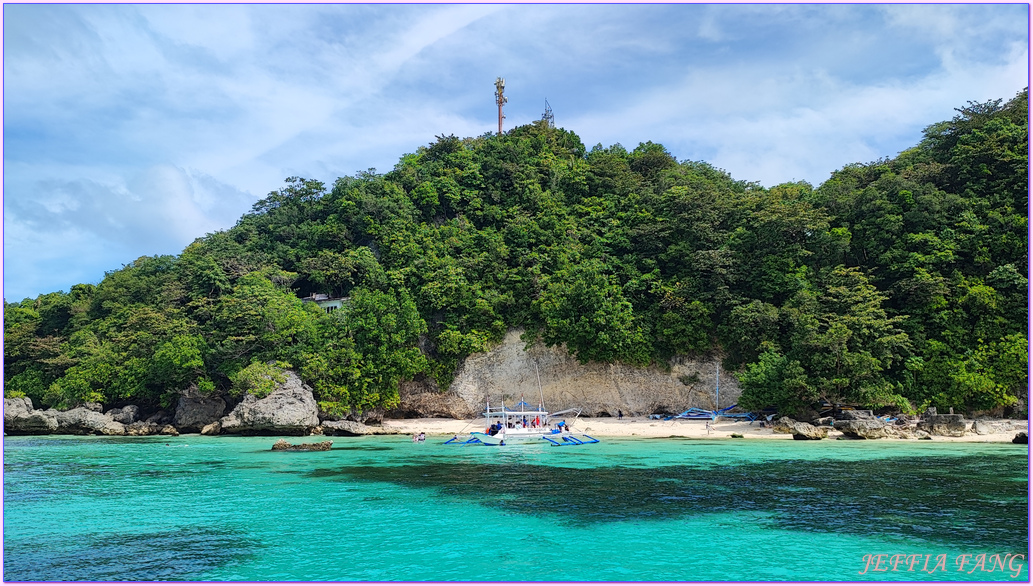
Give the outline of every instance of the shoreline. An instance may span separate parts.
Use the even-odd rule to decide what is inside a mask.
[[[627,416],[620,420],[616,418],[578,418],[571,422],[571,431],[598,437],[686,438],[703,439],[731,438],[732,434],[740,434],[746,439],[785,440],[793,441],[792,434],[776,433],[770,427],[760,428],[757,422],[751,423],[740,421],[719,421],[713,424],[708,434],[707,420],[657,420],[642,416]],[[483,422],[479,420],[459,420],[444,418],[420,418],[416,419],[383,419],[382,428],[398,434],[412,435],[420,432],[433,436],[443,436],[469,433],[480,429]],[[1026,428],[982,435],[968,432],[962,437],[942,436],[932,436],[931,440],[888,438],[858,441],[951,442],[982,443],[1011,443],[1017,433],[1028,430],[1028,423]],[[840,431],[830,430],[827,440],[836,440],[844,437]],[[1023,420],[1010,420],[1016,422],[1027,423]]]

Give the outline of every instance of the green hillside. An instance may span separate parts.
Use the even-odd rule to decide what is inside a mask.
[[[717,351],[739,376],[747,409],[774,404],[789,414],[821,399],[902,409],[1026,409],[1028,346],[1028,88],[1013,98],[960,108],[953,120],[930,125],[921,143],[891,159],[844,167],[818,188],[802,182],[766,187],[733,178],[705,162],[678,161],[662,145],[646,142],[629,151],[620,146],[586,148],[576,134],[540,122],[475,138],[444,137],[401,158],[392,171],[339,178],[332,186],[296,177],[258,203],[233,228],[197,239],[177,256],[141,257],[99,282],[4,305],[4,394],[31,397],[36,405],[66,407],[87,401],[157,407],[172,404],[177,391],[195,383],[201,392],[258,393],[270,360],[290,364],[315,390],[323,410],[340,413],[396,405],[399,381],[423,377],[446,389],[461,358],[499,342],[508,328],[525,328],[525,340],[564,345],[581,361],[663,363],[674,355]],[[314,292],[348,298],[344,308],[330,313],[300,299]]]

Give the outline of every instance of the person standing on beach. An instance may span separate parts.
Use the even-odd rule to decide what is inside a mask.
[[[618,420],[622,420],[623,416],[622,410],[618,409]]]

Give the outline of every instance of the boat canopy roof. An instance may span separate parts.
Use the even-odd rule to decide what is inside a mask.
[[[580,414],[580,409],[574,408],[570,408],[572,409],[568,409],[555,412],[550,414],[550,416],[554,416],[561,415],[569,413],[573,413]]]

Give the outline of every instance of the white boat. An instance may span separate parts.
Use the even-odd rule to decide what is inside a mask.
[[[504,401],[501,408],[493,409],[487,399],[484,414],[484,431],[471,432],[466,440],[460,440],[458,435],[444,443],[449,444],[478,444],[501,446],[517,443],[546,443],[552,445],[579,445],[600,442],[587,434],[571,432],[564,416],[572,413],[575,420],[581,411],[577,409],[568,409],[550,414],[544,407],[544,399],[536,408],[521,400],[514,408],[506,408]],[[539,387],[541,395],[540,379]]]
[[[571,414],[576,418],[580,410],[572,409],[550,413],[541,406],[535,408],[522,401],[513,408],[503,407],[494,409],[487,405],[484,414],[484,431],[471,432],[464,441],[457,436],[444,443],[474,444],[475,443],[494,446],[501,446],[522,443],[532,443],[558,445],[579,445],[598,442],[600,441],[585,434],[570,431],[565,415]]]

